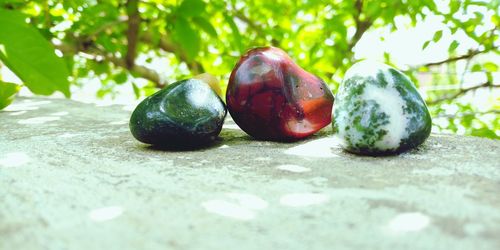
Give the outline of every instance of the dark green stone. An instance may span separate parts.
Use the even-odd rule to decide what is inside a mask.
[[[216,139],[221,130],[227,112],[224,103],[210,87],[208,84],[196,79],[189,79],[173,83],[142,101],[136,108],[132,114],[130,121],[130,129],[134,137],[141,142],[160,146],[183,147],[193,147],[206,145]]]

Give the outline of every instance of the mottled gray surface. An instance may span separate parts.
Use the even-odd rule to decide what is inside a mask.
[[[222,249],[500,249],[500,141],[468,137],[434,135],[417,150],[397,156],[380,158],[361,157],[342,152],[327,131],[308,140],[295,143],[271,143],[251,140],[231,122],[227,123],[218,142],[210,148],[194,151],[176,152],[162,151],[139,143],[130,136],[127,123],[130,112],[119,106],[100,107],[63,100],[37,99],[20,99],[6,111],[0,112],[0,249]]]

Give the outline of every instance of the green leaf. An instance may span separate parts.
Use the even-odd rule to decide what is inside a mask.
[[[14,99],[15,95],[21,88],[21,86],[13,83],[4,82],[0,81],[0,110],[1,110],[11,104]]]
[[[242,37],[240,32],[232,17],[224,13],[224,17],[225,21],[229,24],[230,27],[232,32],[233,38],[234,43],[239,51],[242,52],[243,52],[243,46],[241,42],[242,41]]]
[[[449,45],[448,52],[449,53],[453,53],[459,45],[459,42],[455,40],[453,40],[453,42]]]
[[[195,17],[192,19],[194,23],[195,24],[205,32],[213,38],[217,38],[217,32],[211,23],[207,19],[200,17]]]
[[[127,81],[128,77],[127,73],[125,72],[121,72],[119,73],[115,75],[114,74],[113,80],[114,78],[115,83],[119,85],[125,83]]]
[[[177,14],[186,17],[200,16],[205,12],[206,4],[206,3],[201,0],[184,0],[181,4],[177,10]]]
[[[53,46],[47,41],[43,37],[37,30],[25,22],[26,17],[20,13],[13,11],[0,8],[0,25],[1,29],[0,36],[0,60],[21,79],[28,88],[35,94],[49,95],[57,91],[63,92],[66,97],[70,96],[68,76],[69,74],[67,68],[63,59],[56,56]]]
[[[487,71],[491,72],[495,72],[498,71],[498,65],[492,62],[486,62],[485,64],[484,62],[484,67]]]
[[[425,50],[427,48],[431,41],[429,41],[431,40],[427,41],[423,44],[422,49],[423,50]]]
[[[136,84],[132,82],[132,85],[133,89],[136,99],[139,99],[141,95],[141,93],[140,89]]]
[[[198,33],[193,29],[185,18],[179,17],[175,21],[173,31],[174,38],[176,42],[180,45],[187,54],[188,58],[193,59],[196,57],[200,49],[200,41]]]
[[[442,38],[443,32],[442,30],[438,30],[440,31],[436,31],[434,35],[432,40],[435,42],[437,42]]]
[[[491,84],[493,84],[493,77],[492,72],[486,72],[487,81]]]
[[[474,64],[471,69],[472,72],[478,72],[482,71],[482,67],[481,64]]]
[[[391,62],[391,60],[390,53],[386,52],[384,52],[384,61],[386,64]]]

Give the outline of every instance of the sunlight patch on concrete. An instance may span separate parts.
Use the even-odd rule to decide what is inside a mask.
[[[101,222],[111,220],[120,216],[123,214],[123,208],[119,206],[108,206],[110,207],[105,207],[92,210],[88,215],[90,219],[97,222]]]
[[[23,165],[29,162],[30,160],[29,156],[25,153],[23,152],[12,152],[6,154],[2,157],[0,159],[0,167],[18,167]]]
[[[286,164],[284,165],[280,165],[276,167],[277,169],[290,172],[297,173],[302,173],[311,171],[311,169],[306,167],[300,166],[298,165]]]
[[[285,154],[300,156],[311,157],[325,158],[329,158],[340,157],[332,151],[336,149],[340,148],[340,143],[338,139],[334,137],[329,137],[327,138],[317,139],[285,150]]]
[[[240,193],[228,193],[225,195],[228,199],[217,199],[206,201],[201,204],[206,210],[208,212],[238,220],[250,220],[254,219],[257,215],[257,210],[262,210],[268,208],[268,203],[264,200],[257,196],[252,194]]]
[[[18,121],[18,124],[29,125],[34,125],[43,124],[47,122],[55,121],[60,120],[60,117],[56,116],[39,116],[41,117],[36,117],[22,120]]]
[[[39,109],[38,105],[39,106],[51,103],[51,101],[31,101],[27,100],[23,102],[19,102],[12,104],[4,109],[6,110],[4,111],[24,111],[35,110]]]
[[[418,212],[413,212],[409,213],[402,213],[395,216],[388,224],[388,228],[390,232],[395,233],[400,233],[415,232],[420,231],[429,226],[431,220],[428,216]]]

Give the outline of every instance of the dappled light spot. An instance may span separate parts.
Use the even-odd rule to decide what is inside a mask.
[[[63,112],[58,112],[50,114],[52,116],[65,116],[69,114],[69,112],[65,111],[61,111]]]
[[[18,103],[14,103],[9,106],[5,108],[5,111],[21,111],[36,110],[40,108],[37,106],[48,104],[52,102],[48,101],[40,101],[34,102],[30,101],[26,101],[24,102]]]
[[[221,149],[229,148],[229,146],[225,144],[219,147]]]
[[[123,208],[119,206],[112,206],[108,207],[105,207],[92,210],[88,215],[90,219],[97,222],[101,222],[110,220],[119,217],[123,212]]]
[[[260,161],[270,161],[273,159],[270,157],[258,157],[253,160]]]
[[[335,137],[329,137],[327,138],[318,139],[311,141],[307,142],[297,146],[285,150],[285,154],[301,156],[309,157],[330,158],[337,157],[339,156],[332,151],[340,148],[340,144],[339,140]]]
[[[18,111],[16,112],[11,113],[8,115],[13,116],[18,116],[26,113],[28,111]]]
[[[0,155],[0,167],[18,167],[23,165],[29,162],[30,160],[29,156],[26,153],[22,152],[12,152],[4,155]]]
[[[206,201],[201,204],[208,212],[238,220],[249,220],[254,219],[257,215],[257,210],[261,210],[267,208],[268,204],[266,201],[255,195],[242,193],[227,193],[226,196],[229,200],[218,199]]]
[[[284,164],[286,165],[280,165],[276,167],[277,169],[290,172],[299,173],[308,172],[312,170],[309,168],[296,165],[288,164]]]
[[[230,202],[222,200],[210,200],[201,204],[208,212],[235,219],[242,220],[250,220],[255,218],[256,214],[255,212],[251,210]]]
[[[60,135],[57,136],[60,138],[72,138],[78,136],[78,134],[70,133],[64,133]]]
[[[308,206],[317,205],[327,202],[329,199],[328,195],[324,194],[316,193],[291,193],[293,194],[289,194],[283,195],[280,199],[280,203],[283,205],[293,207],[304,207]]]
[[[123,120],[119,121],[116,121],[107,123],[110,125],[125,125],[129,123],[129,121],[127,120]]]
[[[223,128],[227,129],[240,130],[241,130],[239,126],[235,124],[225,124],[224,123]]]
[[[37,117],[21,120],[17,122],[20,124],[43,124],[47,122],[53,121],[60,120],[60,117],[56,116],[40,116],[42,117]]]
[[[403,213],[399,214],[389,221],[388,226],[389,231],[393,233],[399,233],[414,232],[422,230],[429,225],[431,221],[428,216],[418,212],[414,212],[410,213]]]
[[[238,193],[228,193],[226,196],[235,200],[239,203],[239,205],[244,207],[250,209],[258,210],[267,208],[268,207],[268,203],[266,201],[255,195],[250,194]]]

